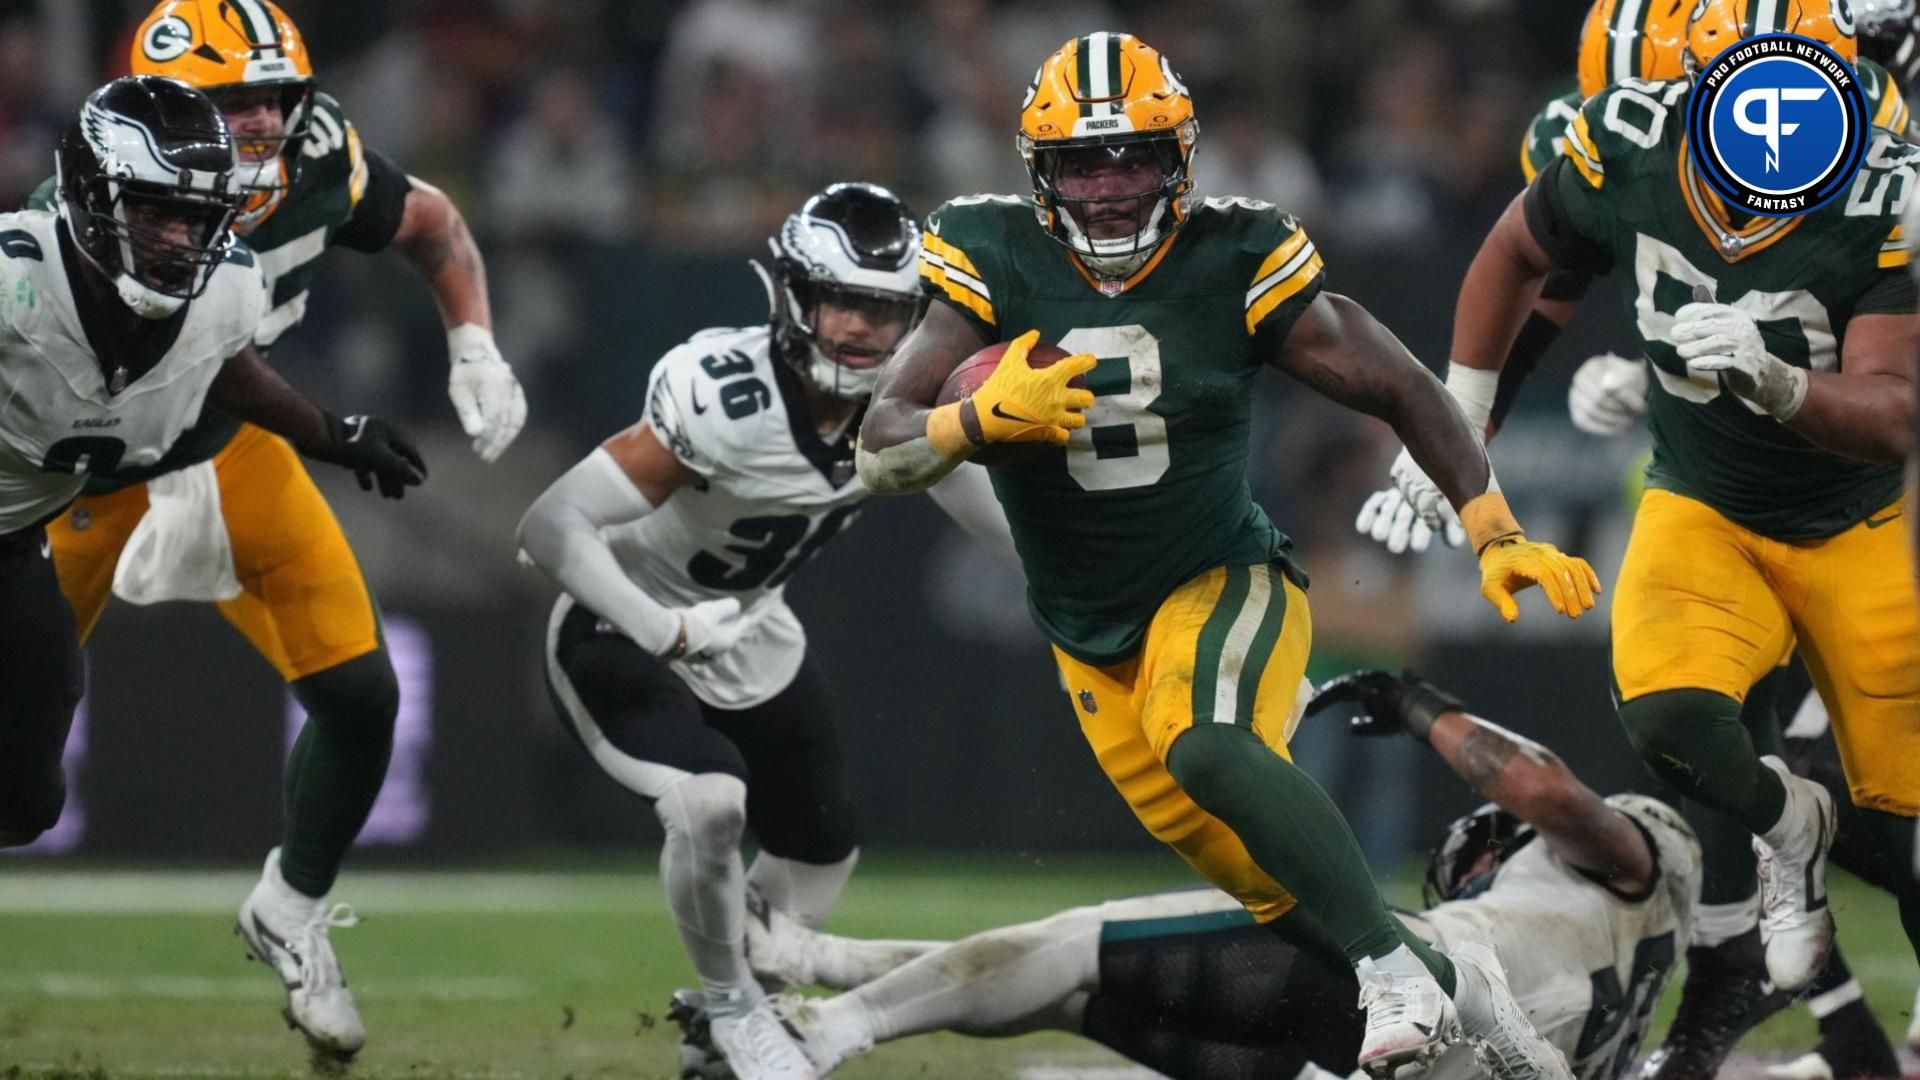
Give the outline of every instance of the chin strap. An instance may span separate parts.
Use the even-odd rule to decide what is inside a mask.
[[[125,305],[141,318],[155,320],[167,318],[178,312],[186,303],[185,299],[160,293],[142,284],[129,273],[123,273],[115,277],[115,285],[118,296]]]

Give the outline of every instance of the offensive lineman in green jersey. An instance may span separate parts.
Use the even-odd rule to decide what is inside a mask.
[[[1034,198],[978,197],[950,201],[929,219],[922,270],[937,301],[883,373],[862,432],[859,471],[875,493],[923,489],[989,442],[1038,443],[1021,462],[993,469],[1029,582],[1029,607],[1048,637],[1094,755],[1145,826],[1277,932],[1356,968],[1369,1018],[1358,1060],[1383,1076],[1463,1035],[1484,1049],[1498,1076],[1567,1076],[1565,1065],[1512,1004],[1492,951],[1472,945],[1444,956],[1398,931],[1337,808],[1286,756],[1286,725],[1311,643],[1304,574],[1246,486],[1250,380],[1263,365],[1282,368],[1335,400],[1389,420],[1436,471],[1482,556],[1483,593],[1510,621],[1518,614],[1511,592],[1538,583],[1556,609],[1573,617],[1590,607],[1596,582],[1586,563],[1524,538],[1493,482],[1481,444],[1442,387],[1362,308],[1322,289],[1321,258],[1294,219],[1261,202],[1218,198],[1190,208],[1193,105],[1164,57],[1128,34],[1095,33],[1069,41],[1042,64],[1023,104],[1020,143],[1034,181]],[[992,375],[966,399],[933,408],[944,380],[963,359],[992,342],[1012,341]],[[1079,354],[1038,370],[1025,357],[1041,335]]]
[[[1611,275],[1629,303],[1655,374],[1650,411],[1656,449],[1613,605],[1614,690],[1628,735],[1654,772],[1684,794],[1731,814],[1758,840],[1766,965],[1775,986],[1799,989],[1814,977],[1832,939],[1822,880],[1834,815],[1823,792],[1757,753],[1738,715],[1749,690],[1797,640],[1830,713],[1853,796],[1888,852],[1908,850],[1920,802],[1920,623],[1911,576],[1893,573],[1910,525],[1899,508],[1900,464],[1912,443],[1909,360],[1920,334],[1898,215],[1914,184],[1916,151],[1892,132],[1873,130],[1866,162],[1849,194],[1798,218],[1740,220],[1700,181],[1687,154],[1685,115],[1691,83],[1621,82],[1585,104],[1569,131],[1568,147],[1505,212],[1468,272],[1457,307],[1453,363],[1491,373],[1499,370],[1540,280],[1558,268]],[[1851,18],[1839,0],[1805,0],[1790,7],[1733,0],[1702,0],[1690,15],[1687,50],[1693,71],[1742,38],[1779,29],[1813,37],[1851,58],[1855,47]],[[1920,938],[1920,891],[1909,886],[1899,901],[1910,939]],[[1759,25],[1770,12],[1788,25]]]
[[[330,927],[348,924],[326,900],[342,862],[368,819],[387,773],[400,697],[376,607],[349,543],[320,492],[283,439],[208,410],[160,461],[148,467],[97,474],[71,508],[47,526],[55,567],[84,641],[114,593],[143,602],[164,599],[210,601],[275,669],[308,716],[289,757],[282,842],[268,853],[261,879],[241,907],[238,927],[254,956],[275,970],[288,992],[287,1016],[320,1054],[346,1060],[364,1044],[365,1030],[330,943]],[[303,318],[309,286],[330,248],[401,252],[429,284],[449,329],[450,396],[480,458],[491,462],[514,439],[526,416],[518,383],[493,344],[484,265],[459,211],[446,196],[363,146],[337,101],[315,90],[311,65],[299,30],[271,0],[166,0],[154,7],[134,35],[129,63],[137,74],[171,77],[199,88],[219,106],[235,139],[241,182],[250,196],[234,226],[257,256],[271,293],[253,342],[265,351]],[[169,521],[196,545],[209,533],[223,539],[218,557],[177,558],[178,542],[164,539]],[[215,566],[215,572],[188,578],[182,568]],[[35,200],[52,201],[51,180]]]

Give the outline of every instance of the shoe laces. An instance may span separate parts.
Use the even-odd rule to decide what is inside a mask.
[[[1409,988],[1399,985],[1390,974],[1377,968],[1365,975],[1361,982],[1358,1007],[1366,1011],[1368,1028],[1375,1028],[1413,1019],[1414,1003]]]
[[[299,926],[295,935],[296,954],[300,964],[301,982],[309,992],[340,985],[339,968],[332,951],[329,936],[331,928],[348,928],[358,925],[358,918],[350,903],[337,903],[332,905],[319,905]]]

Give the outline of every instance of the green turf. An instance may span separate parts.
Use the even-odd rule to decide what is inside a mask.
[[[357,903],[364,922],[335,936],[373,1037],[351,1075],[362,1078],[675,1076],[672,1028],[658,1017],[671,990],[690,981],[650,870],[348,875],[340,895]],[[300,1077],[309,1075],[301,1042],[278,1023],[278,986],[266,969],[245,962],[231,930],[232,911],[252,881],[248,873],[64,871],[17,863],[0,874],[0,1080],[16,1077]],[[857,935],[946,937],[1048,914],[1063,907],[1189,881],[1183,868],[1168,861],[1039,860],[1008,855],[958,860],[871,858],[856,876],[833,923],[836,930]],[[990,1042],[938,1035],[888,1046],[836,1073],[853,1078],[1017,1078],[1024,1066],[1115,1063],[1105,1052],[1063,1035]],[[1837,880],[1833,891],[1845,942],[1882,1020],[1902,1031],[1916,970],[1888,901],[1847,880]],[[1757,1046],[1794,1050],[1808,1044],[1812,1025],[1799,1014],[1777,1020],[1755,1036]]]

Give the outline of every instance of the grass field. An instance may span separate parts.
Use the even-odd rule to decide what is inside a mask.
[[[689,982],[652,871],[595,867],[587,870],[352,874],[339,895],[357,905],[363,924],[335,934],[372,1037],[350,1075],[361,1078],[674,1077],[674,1032],[660,1017],[671,989]],[[230,923],[254,876],[249,872],[107,871],[19,863],[0,870],[0,1080],[24,1077],[303,1077],[309,1074],[302,1042],[279,1023],[279,986],[265,968],[244,961]],[[834,929],[858,935],[949,937],[1127,893],[1186,883],[1184,869],[1165,860],[1032,859],[1009,855],[963,859],[871,858],[855,877],[834,920]],[[1061,1035],[989,1042],[942,1035],[889,1045],[835,1073],[850,1078],[1110,1080],[1143,1075],[1090,1044]],[[1896,1035],[1905,1029],[1917,972],[1889,900],[1835,874],[1834,900],[1851,958],[1881,1019]],[[1749,1044],[1763,1052],[1801,1051],[1812,1043],[1812,1022],[1798,1009],[1755,1033]]]

